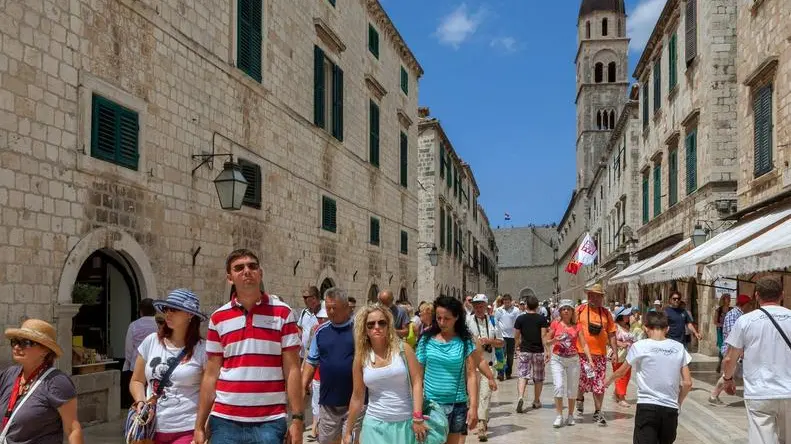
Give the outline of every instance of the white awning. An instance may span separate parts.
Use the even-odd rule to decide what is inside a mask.
[[[616,275],[609,279],[608,284],[612,285],[633,282],[638,280],[641,273],[651,269],[664,261],[691,243],[691,238],[686,238],[676,244],[661,251],[655,255],[642,260],[635,263],[626,268]]]
[[[698,265],[710,262],[714,256],[720,254],[741,242],[761,232],[771,226],[788,218],[791,214],[791,209],[787,209],[768,214],[751,221],[733,227],[721,233],[694,249],[674,259],[655,269],[640,275],[641,283],[650,283],[661,282],[697,276],[698,270]]]
[[[791,266],[791,220],[788,220],[741,246],[706,266],[704,270],[704,278],[712,280],[721,277],[733,277],[745,274],[774,270]]]

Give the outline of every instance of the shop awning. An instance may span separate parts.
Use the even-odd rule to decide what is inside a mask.
[[[704,269],[704,277],[710,281],[721,277],[734,277],[744,274],[774,270],[791,266],[791,220],[787,220],[776,227],[748,242],[708,265]]]
[[[691,243],[691,238],[686,238],[676,244],[661,251],[655,255],[642,260],[635,263],[626,268],[616,275],[609,279],[608,284],[612,285],[633,282],[638,280],[641,273],[651,269],[656,266],[662,263],[676,253]]]
[[[639,280],[643,283],[652,283],[661,282],[692,277],[696,277],[698,272],[698,265],[709,263],[716,255],[720,254],[755,235],[760,233],[775,224],[791,217],[791,209],[786,209],[777,212],[768,214],[751,221],[733,227],[721,233],[694,249],[656,268],[641,275]]]

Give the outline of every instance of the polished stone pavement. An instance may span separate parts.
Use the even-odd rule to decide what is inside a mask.
[[[494,444],[575,442],[579,444],[631,444],[634,419],[634,406],[627,408],[618,407],[612,401],[610,388],[605,398],[604,411],[609,423],[607,427],[600,427],[591,423],[592,399],[588,396],[584,421],[576,426],[554,429],[552,425],[555,415],[552,399],[552,384],[546,384],[542,398],[543,408],[520,414],[515,413],[516,379],[500,383],[500,389],[493,395],[489,438],[489,442]],[[712,381],[716,381],[716,359],[701,355],[694,355],[693,376],[694,380],[693,391],[683,405],[680,415],[677,444],[747,444],[746,419],[743,402],[740,397],[723,395],[721,399],[727,404],[722,407],[713,407],[707,403]],[[86,428],[84,441],[88,444],[118,444],[124,442],[121,438],[123,424],[119,421]],[[634,403],[636,387],[631,383],[627,399]],[[477,437],[469,436],[466,443],[478,443]],[[529,385],[527,393],[532,396],[533,387]],[[530,397],[525,405],[530,405]]]

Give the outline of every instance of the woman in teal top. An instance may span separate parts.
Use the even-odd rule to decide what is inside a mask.
[[[467,327],[464,315],[465,311],[461,302],[451,297],[441,296],[434,301],[435,316],[431,327],[421,335],[417,348],[417,359],[424,369],[424,397],[441,405],[448,416],[449,430],[447,444],[456,444],[460,442],[462,433],[466,432],[468,427],[473,429],[477,426],[478,385],[476,377],[476,368],[480,360],[479,353]],[[474,408],[468,410],[468,402]]]

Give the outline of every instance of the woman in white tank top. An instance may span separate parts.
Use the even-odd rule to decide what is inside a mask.
[[[353,378],[354,386],[345,430],[343,444],[353,443],[351,432],[364,405],[366,388],[368,392],[368,404],[363,421],[360,442],[367,444],[415,443],[424,439],[427,430],[421,412],[423,401],[423,374],[414,352],[410,346],[397,338],[393,324],[393,318],[390,310],[374,304],[358,311],[355,320],[355,357],[353,367]],[[401,347],[406,361],[402,358]],[[411,387],[407,376],[411,377]]]

